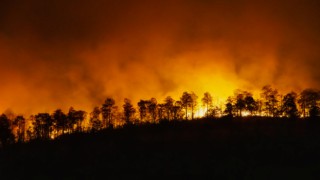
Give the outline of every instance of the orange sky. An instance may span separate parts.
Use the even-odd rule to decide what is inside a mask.
[[[238,88],[254,91],[261,89],[262,85],[270,84],[283,91],[298,90],[309,87],[320,88],[320,11],[320,2],[313,0],[285,0],[281,1],[233,0],[228,1],[218,0],[123,0],[119,1],[113,0],[50,0],[46,1],[36,0],[25,1],[19,0],[3,0],[0,9],[0,113],[9,109],[18,113],[34,113],[40,111],[52,112],[57,107],[65,109],[71,106],[83,109],[90,109],[96,105],[100,105],[107,96],[114,96],[120,106],[125,96],[135,101],[155,97],[161,102],[168,94],[178,99],[183,91],[195,91],[201,99],[203,92],[208,91],[215,97],[224,98]]]

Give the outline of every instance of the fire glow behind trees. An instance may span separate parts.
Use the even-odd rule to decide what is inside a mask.
[[[25,1],[14,1],[4,0],[0,7],[0,102],[0,113],[9,109],[18,113],[52,112],[58,107],[65,111],[71,106],[89,111],[95,106],[103,103],[106,97],[113,97],[118,102],[123,102],[123,98],[129,98],[136,104],[139,100],[154,97],[161,100],[168,96],[178,99],[183,91],[192,91],[199,95],[207,91],[211,93],[215,99],[225,100],[236,88],[245,89],[254,93],[267,83],[282,91],[300,91],[308,87],[319,88],[320,30],[319,15],[320,1],[300,1],[296,0],[272,1],[237,0],[227,1],[188,0],[136,1],[125,0],[121,1],[106,0],[86,1],[39,0]]]

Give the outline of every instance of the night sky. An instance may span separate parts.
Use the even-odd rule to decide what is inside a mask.
[[[268,1],[252,0],[92,0],[86,0],[1,0],[0,8],[0,113],[9,110],[19,113],[32,113],[40,111],[52,111],[57,108],[67,108],[71,106],[87,110],[102,103],[106,97],[112,96],[120,106],[126,96],[135,102],[141,99],[157,98],[160,103],[168,94],[178,100],[183,91],[194,91],[200,98],[205,91],[209,91],[216,98],[224,98],[232,94],[238,88],[255,92],[268,83],[283,92],[293,90],[298,92],[305,88],[320,88],[320,0],[272,0]]]

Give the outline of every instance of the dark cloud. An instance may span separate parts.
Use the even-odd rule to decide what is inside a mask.
[[[9,108],[21,112],[50,111],[58,107],[66,108],[72,105],[87,109],[102,102],[106,96],[114,96],[120,103],[125,96],[134,99],[156,97],[161,99],[168,95],[178,97],[185,89],[201,93],[208,90],[217,96],[225,96],[232,93],[235,88],[259,89],[266,84],[271,84],[283,90],[300,90],[307,87],[320,88],[319,76],[320,60],[320,40],[319,1],[314,0],[302,1],[297,0],[271,1],[235,0],[230,1],[214,0],[176,0],[154,1],[142,0],[134,1],[98,0],[94,1],[82,0],[54,0],[42,1],[4,0],[0,7],[0,82],[2,86],[0,90],[1,110]]]

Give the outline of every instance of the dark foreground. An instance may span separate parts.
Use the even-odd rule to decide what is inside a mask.
[[[53,141],[45,142],[36,141],[25,144],[15,145],[0,151],[0,179],[110,179],[145,177],[166,178],[203,178],[210,179],[214,178],[241,179],[320,179],[320,123],[316,121],[255,118],[239,119],[199,120],[184,122],[163,122],[157,125],[145,125],[138,127],[133,126],[115,130],[106,130],[93,134],[76,134],[65,136]]]

